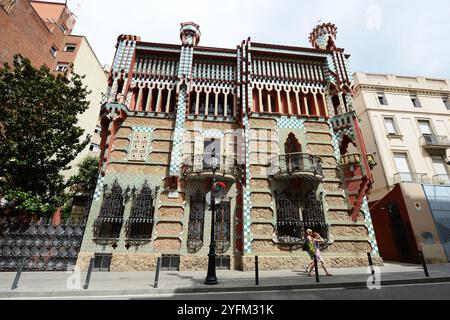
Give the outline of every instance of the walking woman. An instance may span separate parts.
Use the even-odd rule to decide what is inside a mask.
[[[319,233],[315,233],[310,229],[309,229],[305,232],[307,233],[308,247],[308,253],[311,259],[311,260],[308,265],[308,276],[311,276],[311,273],[314,266],[314,257],[317,257],[317,262],[319,263],[320,262],[322,267],[324,270],[327,276],[333,276],[328,271],[325,265],[325,263],[323,259],[320,255],[320,244],[325,242],[325,240],[321,237]]]

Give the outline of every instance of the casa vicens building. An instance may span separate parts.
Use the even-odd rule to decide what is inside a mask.
[[[366,198],[373,184],[372,168],[375,164],[372,155],[366,150],[356,114],[353,110],[351,93],[352,79],[347,54],[336,43],[337,27],[332,24],[320,24],[310,33],[311,48],[255,43],[249,38],[232,49],[200,47],[200,27],[192,22],[182,23],[180,32],[181,44],[145,43],[139,36],[119,35],[109,81],[108,94],[101,110],[101,167],[97,186],[77,264],[85,270],[93,256],[96,269],[115,271],[154,270],[158,256],[162,258],[162,268],[182,270],[207,270],[212,212],[205,197],[211,187],[213,175],[226,186],[226,194],[220,201],[215,214],[215,237],[218,267],[224,269],[251,270],[254,266],[255,255],[259,257],[260,270],[292,269],[302,267],[310,257],[301,249],[307,227],[318,232],[328,241],[322,250],[324,259],[333,267],[367,266],[367,253],[371,251],[374,262],[380,262]]]

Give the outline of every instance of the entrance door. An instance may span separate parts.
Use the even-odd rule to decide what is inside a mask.
[[[413,180],[410,167],[408,162],[407,155],[404,153],[395,153],[394,156],[396,165],[398,172],[401,176],[402,182],[412,182]]]
[[[387,205],[389,214],[392,233],[394,238],[396,248],[400,261],[411,261],[411,248],[410,248],[407,236],[407,231],[401,217],[399,208],[397,203],[392,202]]]

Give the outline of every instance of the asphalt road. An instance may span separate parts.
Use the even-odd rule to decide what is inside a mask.
[[[271,300],[450,300],[450,283],[435,283],[433,284],[399,285],[393,286],[384,286],[376,290],[370,290],[366,288],[350,288],[328,289],[301,290],[283,291],[253,292],[225,293],[190,294],[159,297],[134,297],[129,299],[176,300]]]
[[[366,288],[350,288],[316,289],[300,290],[278,291],[245,292],[223,293],[206,293],[147,295],[117,296],[74,297],[49,298],[57,300],[230,300],[228,301],[237,300],[450,300],[450,283],[433,283],[429,284],[412,284],[406,285],[384,286],[376,290],[370,290]],[[32,298],[35,299],[43,299],[41,298]]]

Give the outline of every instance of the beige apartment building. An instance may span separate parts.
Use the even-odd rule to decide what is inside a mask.
[[[70,35],[64,47],[64,51],[59,54],[55,69],[56,72],[62,72],[71,71],[80,75],[85,75],[83,83],[91,93],[86,97],[90,103],[90,107],[82,114],[78,118],[78,125],[85,130],[84,134],[80,140],[83,140],[89,133],[92,137],[89,145],[75,158],[71,164],[71,169],[63,172],[63,175],[67,178],[77,173],[77,165],[88,156],[94,156],[98,157],[100,154],[100,133],[101,127],[99,121],[100,106],[102,101],[102,94],[106,93],[108,75],[99,61],[96,56],[86,37],[75,35]]]
[[[357,72],[354,76],[354,107],[361,121],[361,126],[368,149],[376,151],[375,158],[379,165],[374,168],[375,183],[369,198],[370,209],[381,254],[384,260],[394,260],[418,262],[418,251],[422,250],[427,261],[436,262],[446,262],[450,256],[450,168],[448,164],[450,160],[450,80],[434,79],[422,77],[411,77]]]

